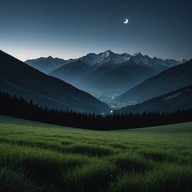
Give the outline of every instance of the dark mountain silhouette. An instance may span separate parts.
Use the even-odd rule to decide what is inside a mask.
[[[157,97],[184,87],[188,86],[192,84],[192,60],[189,61],[183,64],[178,65],[162,72],[159,74],[148,79],[132,89],[119,96],[115,99],[116,101],[117,102],[124,105],[128,105],[140,103],[147,100]]]
[[[94,69],[94,70],[82,78],[77,84],[78,87],[80,87],[85,90],[90,90],[91,92],[98,91],[98,90],[95,86],[99,80],[100,79],[107,73],[113,69],[110,65],[103,65],[99,67]],[[103,91],[105,90],[100,90]]]
[[[61,67],[49,73],[49,75],[54,76],[63,80],[73,85],[76,85],[80,80],[82,78],[93,70],[92,68],[82,61],[81,60],[77,60],[77,61],[72,62]],[[79,88],[81,88],[80,86]]]
[[[50,108],[55,108],[65,110],[72,110],[80,112],[97,113],[105,112],[110,110],[108,106],[87,93],[80,90],[60,80],[42,73],[9,55],[1,51],[0,52],[0,90],[5,91],[12,95],[21,96],[28,101],[31,100],[38,105]]]
[[[188,109],[192,109],[192,85],[185,87],[180,89],[152,99],[144,102],[143,103],[130,106],[117,110],[114,111],[114,113],[134,113],[153,112],[174,112],[178,110]]]
[[[129,88],[129,89],[135,86],[144,80],[156,74],[156,72],[146,67],[137,65],[133,62],[129,61],[117,66],[111,65],[111,63],[106,64],[101,66],[82,79],[77,84],[78,87],[82,87],[82,89],[86,90],[90,90],[102,92],[102,93],[107,95],[120,94],[122,93]]]

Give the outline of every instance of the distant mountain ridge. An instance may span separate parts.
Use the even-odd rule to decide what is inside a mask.
[[[129,60],[131,56],[130,54],[124,53],[123,54],[113,53],[112,51],[108,50],[106,51],[98,54],[92,53],[90,53],[85,56],[81,57],[80,60],[84,61],[86,63],[91,66],[95,65],[99,66],[107,63],[116,64],[120,64],[125,62]]]
[[[178,110],[182,110],[191,109],[192,107],[192,84],[188,86],[168,93],[158,97],[156,97],[152,99],[139,104],[128,106],[118,110],[115,110],[114,113],[134,113],[153,112],[173,112]]]
[[[139,52],[132,55],[127,53],[123,53],[121,54],[115,53],[109,50],[106,51],[98,54],[92,53],[88,53],[88,54],[84,56],[79,58],[66,60],[57,58],[54,58],[50,56],[46,58],[47,57],[42,57],[35,59],[26,60],[25,63],[33,67],[42,71],[43,72],[45,71],[48,66],[48,68],[52,65],[56,68],[52,70],[52,71],[66,64],[80,60],[87,64],[87,65],[97,67],[101,65],[109,63],[112,64],[121,64],[130,61],[130,60],[135,62],[136,64],[141,65],[148,65],[148,67],[157,68],[158,72],[160,71],[158,70],[163,70],[174,66],[182,62],[171,59],[165,59],[165,60],[158,58],[155,57],[151,58],[147,55],[143,55]]]
[[[0,52],[0,90],[8,93],[12,95],[22,96],[24,99],[28,101],[32,100],[34,103],[44,107],[52,108],[52,109],[56,108],[60,110],[69,111],[83,112],[88,113],[98,113],[107,112],[111,109],[105,104],[101,102],[89,94],[74,87],[73,86],[58,79],[47,75],[31,67],[9,55],[1,51]]]
[[[98,54],[90,53],[85,56],[75,59],[67,60],[63,60],[63,65],[53,70],[48,72],[49,75],[59,78],[77,87],[94,95],[110,95],[115,96],[121,94],[137,85],[148,78],[153,76],[160,72],[177,65],[182,62],[179,61],[171,60],[166,59],[166,60],[155,58],[150,58],[149,56],[138,53],[131,55],[127,53],[120,54],[114,53],[109,50]],[[46,69],[41,68],[41,63],[39,63],[39,69],[43,72],[47,73]],[[38,68],[38,58],[37,60],[32,61],[36,63],[35,67]],[[52,65],[55,66],[53,61]],[[27,64],[30,61],[26,61]]]
[[[47,74],[52,71],[60,67],[66,63],[66,61],[62,59],[56,58],[54,58],[51,56],[47,57],[42,57],[35,59],[26,60],[25,63],[27,63],[29,66],[34,67],[34,68],[39,70]]]
[[[176,66],[166,70],[144,81],[140,84],[128,91],[119,96],[115,99],[117,103],[122,103],[125,105],[131,105],[135,104],[140,103],[147,100],[163,95],[172,91],[176,91],[178,89],[188,86],[192,84],[192,59],[187,62]]]

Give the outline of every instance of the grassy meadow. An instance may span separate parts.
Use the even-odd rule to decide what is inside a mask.
[[[103,132],[77,129],[45,124],[8,117],[0,116],[0,191],[3,192],[63,192],[103,192],[101,191],[111,192],[192,192],[192,122],[165,126],[117,131],[109,131]]]

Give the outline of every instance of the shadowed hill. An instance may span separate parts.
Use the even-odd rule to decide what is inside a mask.
[[[80,60],[81,61],[75,61],[65,65],[49,73],[49,75],[53,76],[70,83],[71,84],[75,85],[78,81],[90,72],[94,70],[84,62]]]
[[[70,110],[82,112],[95,113],[99,113],[110,110],[108,106],[87,93],[80,90],[60,80],[50,76],[46,75],[31,67],[9,55],[1,51],[0,52],[0,90],[9,92],[9,94],[14,95],[21,96],[28,101],[31,100],[41,106],[46,106],[49,108],[55,108],[65,110]]]
[[[182,109],[188,109],[192,108],[192,85],[191,85],[184,88],[171,92],[159,97],[154,98],[148,101],[143,102],[143,103],[130,106],[114,111],[116,113],[134,113],[153,112],[173,112]]]
[[[183,64],[178,65],[160,73],[148,79],[137,86],[117,97],[116,100],[118,103],[122,103],[125,105],[140,103],[142,102],[170,92],[188,86],[192,84],[192,60],[189,61]]]

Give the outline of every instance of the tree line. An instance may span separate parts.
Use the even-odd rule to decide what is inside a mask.
[[[145,112],[141,114],[125,113],[127,114],[116,114],[98,115],[94,114],[80,113],[72,111],[62,111],[55,109],[49,109],[45,107],[41,107],[33,103],[32,101],[28,102],[21,97],[12,96],[7,93],[0,91],[0,114],[3,115],[11,116],[30,120],[59,125],[80,128],[98,130],[104,131],[105,130],[109,130],[124,129],[145,127],[169,124],[185,122],[192,121],[192,109],[183,110],[179,110],[174,112],[161,112],[163,113],[155,112]]]

